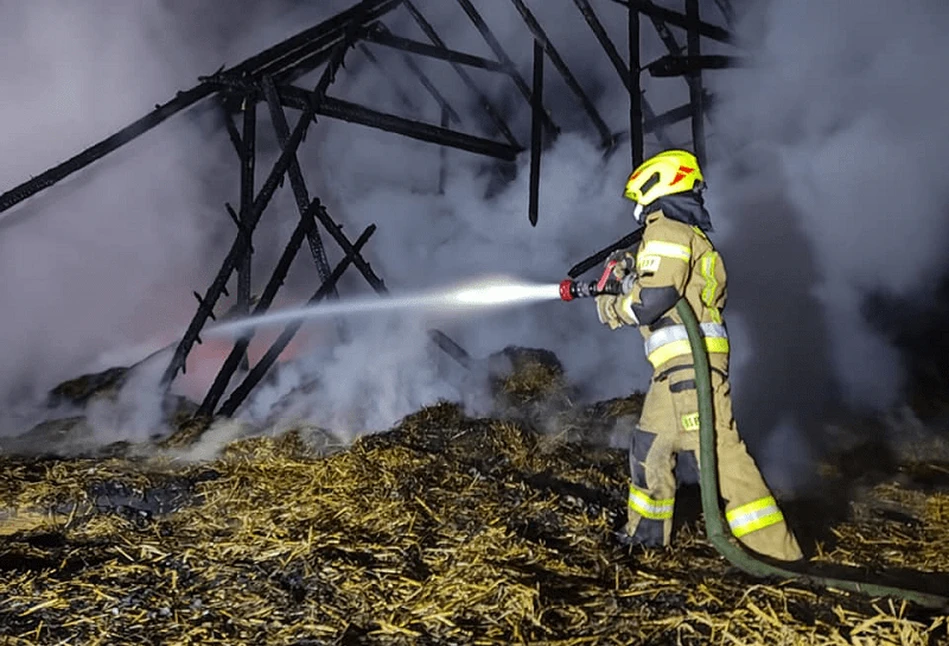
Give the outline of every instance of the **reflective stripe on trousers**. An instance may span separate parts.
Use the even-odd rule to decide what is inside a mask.
[[[629,490],[629,507],[636,512],[645,518],[656,520],[663,520],[672,518],[674,509],[674,499],[663,499],[657,500],[652,498],[638,488],[631,484]]]
[[[767,496],[734,508],[726,513],[726,518],[735,537],[739,537],[783,521],[784,517],[775,500],[772,496]]]
[[[644,347],[647,358],[654,367],[658,367],[670,359],[679,356],[690,354],[691,350],[685,325],[676,325],[656,330],[645,342]],[[700,327],[704,337],[706,349],[710,353],[728,353],[729,345],[727,331],[724,325],[717,323],[702,323]]]

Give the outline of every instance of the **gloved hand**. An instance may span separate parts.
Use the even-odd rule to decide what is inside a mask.
[[[616,329],[622,326],[623,322],[616,310],[616,306],[617,302],[620,297],[612,295],[603,295],[595,297],[597,312],[600,322],[610,327],[610,329]]]
[[[612,273],[615,278],[621,281],[626,277],[631,275],[635,275],[636,263],[636,258],[635,254],[628,250],[619,250],[614,252],[607,258],[607,264],[613,263]]]
[[[639,322],[632,308],[633,298],[632,294],[628,292],[615,298],[615,302],[613,305],[613,311],[617,317],[623,324],[631,326],[638,326]]]

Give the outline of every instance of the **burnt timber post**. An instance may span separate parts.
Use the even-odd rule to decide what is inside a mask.
[[[272,366],[303,324],[302,320],[288,324],[276,340],[235,389],[221,407],[219,414],[226,416],[232,416],[244,400]],[[375,230],[375,225],[370,225],[360,236],[356,241],[352,249],[330,274],[317,291],[306,303],[310,305],[317,303],[328,296],[333,290],[336,283],[344,272],[357,256],[364,245]]]
[[[544,62],[544,52],[543,45],[535,39],[533,45],[532,111],[529,188],[529,207],[528,211],[530,224],[535,227],[538,221],[540,176],[540,167],[542,150],[543,122],[542,116],[544,111],[543,102]]]
[[[628,54],[629,80],[628,89],[630,96],[630,120],[632,169],[636,168],[644,162],[643,101],[641,86],[640,69],[641,37],[639,12],[629,6],[628,13]]]
[[[694,150],[700,166],[704,167],[707,159],[706,153],[702,76],[701,68],[688,72],[687,78],[689,83],[690,103],[692,107],[692,135]],[[687,36],[687,53],[690,58],[700,56],[700,29],[699,0],[685,0],[688,25]]]
[[[243,112],[243,125],[241,143],[240,211],[239,212],[241,225],[245,231],[248,226],[250,211],[252,207],[255,187],[256,141],[256,102],[245,98],[242,102]],[[251,297],[252,241],[251,239],[238,269],[237,310],[239,314],[249,314]],[[246,370],[250,366],[244,353],[241,357],[240,367]]]

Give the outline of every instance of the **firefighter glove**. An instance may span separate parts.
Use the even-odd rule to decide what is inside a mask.
[[[616,309],[617,302],[619,297],[611,295],[602,295],[595,298],[598,316],[601,323],[608,325],[612,330],[622,326],[623,322]]]
[[[623,324],[631,326],[639,326],[639,321],[632,307],[633,301],[633,297],[631,293],[627,292],[622,295],[615,297],[614,311],[617,317],[621,320]]]
[[[613,275],[616,279],[621,281],[628,276],[635,275],[636,261],[636,255],[627,250],[620,250],[612,253],[608,258],[608,264],[612,264],[612,271]]]

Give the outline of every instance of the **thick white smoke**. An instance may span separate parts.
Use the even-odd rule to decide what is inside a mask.
[[[101,352],[132,342],[141,342],[163,326],[175,325],[183,296],[179,286],[193,275],[207,275],[198,255],[214,228],[203,185],[212,152],[202,145],[189,152],[183,142],[201,142],[203,137],[194,118],[171,122],[164,137],[152,134],[3,216],[0,226],[0,301],[4,302],[0,335],[0,401],[8,418],[10,407],[33,399],[59,380],[75,375]],[[142,115],[153,104],[164,100],[192,74],[191,61],[184,60],[168,15],[156,5],[140,7],[110,3],[73,4],[4,2],[0,7],[0,72],[5,94],[0,108],[0,183],[5,190],[72,155]]]
[[[790,373],[784,403],[771,414],[774,421],[789,413],[798,420],[837,398],[862,408],[884,409],[900,401],[903,372],[900,354],[872,329],[861,312],[864,295],[873,288],[927,300],[946,265],[942,242],[949,231],[949,189],[940,170],[949,148],[944,134],[949,130],[949,86],[941,82],[941,62],[949,55],[945,34],[949,19],[944,3],[919,1],[899,4],[874,0],[854,6],[846,3],[800,2],[749,3],[742,28],[755,66],[716,76],[720,101],[715,124],[721,135],[714,193],[722,214],[729,216],[728,257],[747,280],[732,280],[736,291],[755,284],[756,296],[741,309],[763,336],[754,345],[756,351],[772,343],[777,349],[766,352],[737,390],[749,395],[780,370]],[[747,409],[764,409],[769,403],[744,402]],[[781,442],[775,444],[777,455],[787,447]]]
[[[25,279],[5,282],[5,301],[18,304],[6,327],[4,389],[12,402],[39,397],[52,384],[86,370],[126,363],[174,340],[195,308],[188,291],[203,291],[232,234],[221,206],[225,198],[236,203],[237,165],[214,115],[200,109],[172,120],[122,151],[4,216],[4,244],[13,251],[2,255],[11,275]],[[631,225],[624,205],[615,196],[628,167],[621,152],[606,163],[589,139],[567,133],[544,159],[541,227],[533,231],[527,224],[526,156],[518,162],[518,179],[489,201],[484,200],[493,173],[479,157],[452,151],[445,196],[432,196],[439,173],[438,148],[366,129],[320,120],[300,153],[312,193],[322,198],[354,238],[357,227],[375,221],[380,228],[366,255],[395,291],[444,283],[498,271],[555,282],[575,260],[626,232]],[[17,10],[23,24],[7,23],[52,68],[67,59],[75,64],[54,82],[37,84],[35,99],[6,107],[5,148],[29,148],[26,156],[5,156],[4,185],[11,185],[102,138],[224,61],[229,64],[342,8],[346,2],[308,13],[285,5],[270,15],[221,18],[222,5],[166,3],[147,12],[107,12],[104,6],[84,6],[79,17],[57,12],[41,2]],[[339,419],[333,407],[349,410],[343,393],[354,393],[352,401],[378,403],[370,428],[382,427],[420,405],[467,389],[462,385],[446,386],[424,364],[432,359],[423,336],[425,321],[406,326],[397,343],[382,335],[377,343],[354,328],[350,344],[335,347],[327,359],[303,361],[301,383],[316,377],[331,387],[311,398],[327,420]],[[619,394],[633,387],[644,366],[631,367],[619,358],[605,367],[597,357],[613,338],[596,324],[592,309],[554,305],[469,320],[442,321],[445,328],[479,358],[508,344],[545,345],[562,351],[581,379],[620,369],[626,378],[601,378],[601,388]],[[577,22],[576,8],[566,3],[537,12],[589,91],[623,97],[616,83],[600,84],[590,70],[607,62],[591,33],[574,46],[566,22]],[[358,51],[351,53],[333,93],[380,109],[402,111],[388,78],[373,71]],[[288,186],[278,193],[256,240],[255,284],[257,293],[297,218]],[[447,65],[421,63],[468,122],[460,127],[482,135],[486,120],[476,100]],[[523,72],[529,71],[530,45],[511,5],[500,12],[495,4],[480,7]],[[477,33],[458,29],[460,9],[421,5],[443,37],[455,47],[490,55]],[[528,140],[529,113],[506,79],[475,73],[477,82],[496,101],[518,104],[505,110],[522,143]],[[567,131],[586,120],[548,63],[548,99]],[[288,281],[284,303],[309,293],[316,287],[315,272],[304,248]],[[261,134],[258,182],[277,152],[265,109],[257,125]],[[199,347],[189,362],[191,377],[211,377],[221,357]],[[397,78],[427,118],[437,119],[437,108],[410,76]],[[625,129],[621,101],[600,101],[617,131]],[[74,119],[47,118],[37,105],[74,105]],[[326,357],[333,335],[317,330],[313,357]],[[423,39],[404,13],[392,17],[390,25]],[[367,290],[358,276],[346,276],[343,293]],[[389,66],[404,73],[399,57],[376,50]],[[16,81],[14,55],[6,55],[5,77]],[[362,348],[384,347],[390,354],[383,358]],[[41,332],[34,321],[62,322]],[[261,410],[267,387],[248,410]],[[341,256],[324,233],[332,261]],[[59,253],[40,253],[63,239]],[[21,43],[15,37],[4,40],[11,50]],[[44,40],[31,35],[64,33]]]
[[[876,285],[908,291],[938,268],[945,196],[937,182],[947,89],[931,81],[947,52],[939,34],[947,18],[936,2],[910,4],[908,11],[881,0],[866,3],[857,17],[821,3],[748,3],[740,30],[754,68],[710,73],[706,81],[720,97],[711,132],[710,203],[732,280],[729,321],[735,341],[736,406],[745,436],[762,439],[779,427],[771,447],[784,446],[791,429],[811,429],[837,387],[855,402],[889,404],[899,382],[899,362],[857,315],[862,289]],[[5,278],[0,298],[11,306],[0,335],[3,360],[0,389],[10,401],[22,401],[87,368],[114,362],[118,349],[169,344],[194,312],[190,290],[204,291],[233,234],[221,202],[237,202],[237,165],[227,140],[210,116],[191,112],[166,124],[119,154],[21,207],[0,230],[0,260]],[[527,224],[527,155],[517,161],[514,181],[498,184],[496,165],[464,152],[449,151],[445,194],[437,194],[440,158],[437,147],[365,128],[320,119],[299,153],[312,195],[319,196],[352,239],[370,222],[380,227],[364,254],[393,291],[412,290],[500,272],[543,282],[560,280],[570,265],[627,232],[632,223],[619,191],[629,168],[628,143],[604,159],[585,114],[548,62],[546,98],[565,133],[543,157],[540,222],[536,230]],[[86,5],[73,16],[46,3],[13,4],[4,47],[29,47],[54,70],[65,60],[76,63],[69,75],[20,77],[13,55],[3,54],[0,69],[5,83],[36,94],[2,106],[1,147],[22,152],[0,158],[0,186],[9,187],[120,127],[223,63],[230,65],[350,4],[286,4],[222,13],[222,2],[155,4],[145,12]],[[344,342],[333,325],[307,325],[308,353],[278,370],[241,412],[251,420],[270,423],[276,410],[349,433],[380,428],[438,398],[469,400],[474,389],[464,372],[428,345],[423,331],[436,324],[478,359],[511,344],[552,348],[591,396],[616,396],[645,386],[648,372],[635,331],[611,332],[599,324],[590,303],[552,303],[452,320],[378,319],[350,321]],[[614,132],[628,129],[626,91],[571,1],[529,3]],[[393,52],[374,47],[390,74],[378,74],[358,51],[351,51],[331,95],[412,117],[392,86],[395,81],[429,122],[438,122],[438,108]],[[259,230],[254,281],[258,294],[297,217],[289,183],[279,191]],[[475,2],[524,75],[529,78],[531,41],[510,2]],[[445,63],[420,62],[463,116],[465,131],[500,139],[476,101]],[[490,57],[491,53],[455,3],[417,2],[451,47]],[[504,111],[522,144],[529,142],[529,110],[509,81],[474,71],[477,83]],[[316,272],[304,246],[287,282],[282,304],[306,297],[317,288]],[[682,79],[653,80],[644,75],[647,98],[660,113],[688,99]],[[276,147],[266,109],[260,107],[258,185],[275,157]],[[612,1],[594,5],[625,56],[625,9]],[[385,20],[396,33],[425,40],[404,11]],[[221,358],[199,348],[188,370],[213,374]],[[644,19],[644,62],[666,53]],[[341,283],[341,294],[366,294],[365,282],[352,269]],[[688,125],[669,132],[675,144],[688,144]],[[706,20],[721,24],[715,3],[702,3]],[[65,118],[48,106],[65,105],[86,118]],[[342,255],[324,233],[332,265]],[[659,146],[647,136],[647,155]]]
[[[0,433],[20,432],[33,421],[29,404],[41,398],[52,385],[85,371],[134,362],[171,340],[193,311],[192,289],[202,290],[215,269],[209,261],[232,234],[222,201],[232,198],[237,167],[213,111],[199,108],[174,119],[49,190],[0,215],[0,302],[4,302],[0,337]],[[42,0],[28,3],[0,2],[0,72],[5,96],[0,105],[0,186],[5,190],[81,151],[141,116],[226,61],[236,61],[294,31],[286,19],[277,28],[261,14],[266,29],[254,32],[255,3],[244,3],[245,12],[224,12],[219,2],[163,2],[137,6],[98,1],[70,5]],[[223,37],[238,33],[238,47]]]

